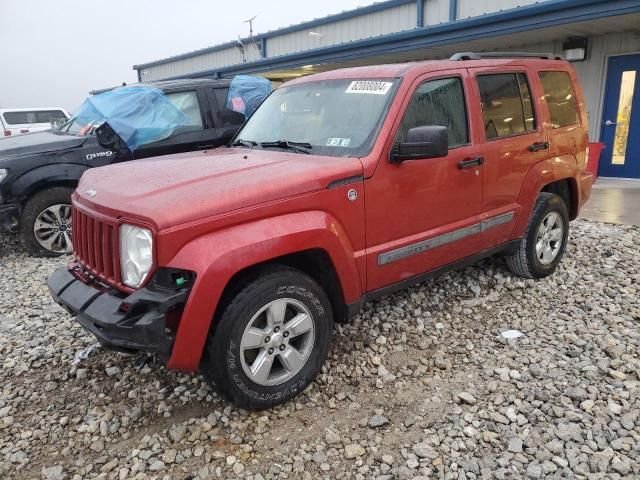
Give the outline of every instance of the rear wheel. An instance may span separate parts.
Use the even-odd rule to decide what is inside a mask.
[[[37,193],[28,200],[23,210],[20,229],[21,239],[28,252],[34,255],[51,257],[72,253],[72,247],[71,196],[74,189],[66,187],[54,187]]]
[[[285,402],[302,392],[319,372],[326,357],[332,334],[332,314],[330,302],[321,287],[311,278],[302,272],[288,267],[276,267],[266,270],[243,288],[229,301],[210,332],[201,366],[202,373],[224,397],[242,407],[250,409],[264,409]]]
[[[506,257],[507,265],[513,274],[526,278],[542,278],[554,273],[564,253],[568,239],[569,225],[569,218],[567,208],[561,197],[551,193],[544,192],[539,194],[535,205],[524,237],[517,252],[510,256]]]

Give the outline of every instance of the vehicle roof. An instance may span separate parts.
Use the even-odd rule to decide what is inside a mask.
[[[414,77],[424,73],[445,70],[465,68],[482,67],[511,68],[517,66],[531,66],[542,69],[566,70],[571,68],[569,62],[562,60],[555,60],[532,58],[489,58],[477,60],[433,60],[394,64],[387,64],[339,69],[315,74],[299,78],[286,83],[288,85],[313,81],[336,79],[385,78],[393,78]]]
[[[165,90],[187,87],[207,86],[218,87],[227,87],[231,84],[231,79],[222,79],[201,78],[197,79],[179,79],[159,81],[127,84],[126,86],[138,86],[140,85],[153,87]],[[112,87],[103,89],[99,89],[90,91],[90,95],[95,95],[119,88],[119,87]]]

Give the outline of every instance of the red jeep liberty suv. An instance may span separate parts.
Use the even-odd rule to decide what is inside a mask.
[[[156,352],[172,369],[201,372],[221,395],[245,408],[261,409],[283,402],[302,392],[322,367],[332,337],[332,323],[355,316],[364,302],[500,252],[515,275],[540,279],[554,272],[564,253],[570,224],[590,194],[593,177],[585,171],[587,155],[587,121],[581,88],[570,64],[553,55],[464,53],[447,60],[353,68],[317,74],[292,81],[273,92],[249,119],[229,147],[113,165],[85,172],[73,197],[74,262],[57,270],[47,281],[53,297],[105,346],[125,352]]]

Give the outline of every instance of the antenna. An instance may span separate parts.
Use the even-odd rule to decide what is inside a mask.
[[[253,21],[256,19],[257,15],[254,16],[247,20],[242,22],[243,23],[249,23],[250,31],[250,39],[253,39]]]
[[[249,40],[251,41],[258,51],[259,53],[261,49],[257,42],[254,40],[253,35],[253,23],[257,16],[258,15],[255,15],[249,19],[242,22],[243,23],[248,23],[250,28]]]

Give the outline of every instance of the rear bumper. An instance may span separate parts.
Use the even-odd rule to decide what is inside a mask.
[[[18,225],[18,221],[20,213],[20,209],[19,205],[15,204],[8,204],[4,205],[0,205],[0,231],[14,231]]]
[[[53,299],[75,317],[84,328],[95,336],[102,345],[115,350],[129,352],[141,351],[155,353],[165,360],[169,357],[173,343],[173,336],[166,325],[167,312],[174,307],[184,304],[189,294],[189,289],[175,290],[149,287],[141,289],[124,298],[116,295],[113,290],[102,290],[86,284],[80,280],[66,267],[61,267],[48,279],[47,283]]]

